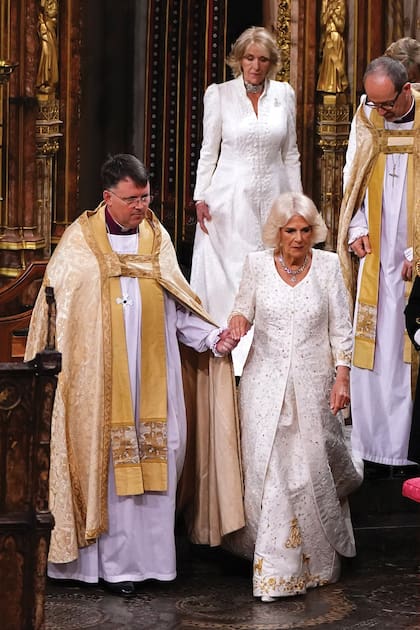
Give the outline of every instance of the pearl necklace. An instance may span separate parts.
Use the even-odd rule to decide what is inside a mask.
[[[264,83],[258,84],[257,85],[249,83],[245,81],[244,80],[244,85],[247,93],[258,93],[262,92],[264,87]]]
[[[286,273],[291,276],[289,280],[293,283],[297,283],[297,276],[304,271],[308,264],[309,258],[308,254],[306,254],[305,258],[302,264],[298,269],[294,270],[288,267],[285,263],[283,258],[280,253],[277,258],[281,266]]]

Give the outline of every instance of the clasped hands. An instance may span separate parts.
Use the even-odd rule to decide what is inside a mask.
[[[250,323],[241,315],[234,315],[229,322],[229,327],[222,331],[219,341],[216,346],[217,353],[226,354],[236,347],[241,339],[251,327]]]
[[[371,249],[369,235],[365,235],[358,238],[353,241],[349,246],[352,251],[360,258],[364,257],[372,251]],[[401,276],[404,281],[410,281],[412,278],[412,262],[404,259],[401,272]]]
[[[230,328],[226,328],[220,333],[220,337],[215,347],[217,352],[221,355],[225,355],[232,351],[238,344],[239,341],[233,338],[229,329]]]

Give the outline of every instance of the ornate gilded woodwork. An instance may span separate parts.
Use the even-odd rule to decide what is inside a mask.
[[[33,259],[48,257],[53,244],[57,242],[64,229],[80,212],[77,206],[78,196],[80,93],[81,8],[79,0],[61,4],[56,0],[0,0],[1,11],[0,54],[7,50],[7,58],[20,63],[10,80],[7,92],[1,87],[3,114],[2,118],[7,140],[7,162],[2,169],[4,198],[0,214],[0,281],[18,276]]]
[[[325,245],[326,249],[335,250],[336,246],[339,213],[342,196],[342,176],[350,126],[349,83],[347,76],[346,51],[344,36],[346,24],[346,3],[342,0],[322,0],[320,16],[320,63],[318,69],[317,90],[321,99],[317,105],[317,146],[320,150],[320,184],[318,206],[329,229],[329,233]]]
[[[62,135],[60,131],[61,120],[59,120],[59,103],[54,93],[38,93],[37,97],[39,106],[38,118],[36,122],[36,141],[37,151],[36,155],[37,205],[36,223],[39,231],[44,236],[44,257],[48,257],[51,252],[52,219],[55,215],[54,196],[56,188],[56,156],[58,152]]]
[[[317,145],[321,151],[320,166],[320,186],[318,206],[329,230],[325,246],[328,250],[335,251],[336,247],[339,214],[342,196],[342,177],[350,125],[350,108],[345,94],[324,94],[322,102],[317,108]]]
[[[277,76],[278,80],[290,82],[290,62],[291,40],[291,0],[283,0],[278,3],[278,7],[276,25],[276,38],[279,50],[281,51],[282,66]]]
[[[18,275],[28,260],[34,257],[36,250],[43,247],[43,239],[36,231],[33,220],[32,209],[35,196],[35,135],[36,103],[34,85],[31,79],[36,67],[34,51],[30,45],[31,39],[37,37],[35,12],[36,6],[34,0],[18,3],[1,0],[1,7],[3,18],[1,24],[1,41],[8,51],[8,57],[20,64],[11,77],[7,93],[3,90],[3,124],[6,131],[7,157],[7,165],[2,173],[5,183],[3,191],[3,208],[0,227],[0,275],[11,277]]]
[[[57,96],[57,92],[59,81],[59,62],[57,27],[59,12],[58,0],[40,0],[38,19],[38,33],[40,48],[38,67],[35,84],[38,104],[38,117],[36,123],[36,170],[37,202],[36,225],[44,240],[43,257],[49,257],[51,249],[52,220],[55,215],[54,196],[57,184],[56,177],[56,156],[58,152],[62,135],[60,128],[62,122],[59,117],[59,102]]]
[[[47,255],[66,227],[79,213],[79,169],[81,145],[80,130],[81,53],[83,40],[93,34],[83,30],[83,17],[87,12],[87,0],[60,2],[56,0],[0,0],[0,58],[20,62],[8,84],[0,88],[4,139],[8,140],[7,167],[2,169],[4,200],[0,207],[0,276],[12,277],[20,273],[32,259]],[[203,93],[209,82],[225,80],[226,32],[235,30],[227,20],[228,0],[193,0],[187,3],[176,0],[148,0],[144,152],[142,157],[151,169],[153,190],[157,197],[154,207],[175,239],[181,259],[188,266],[195,222],[192,194],[201,139]],[[322,62],[320,54],[322,4],[329,10],[338,1],[271,0],[272,14],[270,26],[274,28],[283,57],[282,79],[289,80],[296,92],[298,142],[302,158],[302,172],[305,192],[323,204],[331,193],[334,199],[338,191],[320,190],[321,169],[326,140],[320,143],[314,130],[329,134],[329,121],[322,118],[332,105],[323,103],[323,92],[316,90]],[[367,61],[384,50],[391,32],[393,38],[401,27],[404,34],[410,34],[418,23],[416,1],[346,0],[348,23],[336,31],[343,38],[348,60],[349,100],[354,111],[362,91],[361,78]],[[93,0],[96,5],[88,14],[112,12],[112,5]],[[111,148],[105,132],[101,139],[101,156]],[[99,85],[90,83],[87,77],[84,89],[97,90]],[[92,136],[102,131],[96,117]],[[339,136],[336,149],[344,151]],[[98,27],[109,28],[99,18]]]
[[[346,22],[346,5],[344,0],[322,0],[320,20],[321,24],[321,32],[320,41],[321,61],[318,74],[317,90],[322,92],[331,93],[338,93],[345,92],[349,86],[346,69],[344,33]]]

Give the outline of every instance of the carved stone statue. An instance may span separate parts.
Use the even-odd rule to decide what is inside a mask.
[[[345,52],[343,34],[345,26],[346,12],[346,7],[345,0],[322,0],[321,21],[322,32],[320,46],[322,57],[317,86],[317,90],[322,92],[333,93],[345,92],[349,85],[345,69]]]
[[[56,30],[57,28],[58,0],[41,0],[41,10],[38,20],[38,29],[41,45],[41,51],[36,83],[37,88],[39,92],[46,93],[53,92],[58,82],[59,77],[58,70],[58,56],[57,35]]]

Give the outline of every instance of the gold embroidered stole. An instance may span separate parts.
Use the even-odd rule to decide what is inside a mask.
[[[147,490],[162,491],[167,490],[167,433],[166,426],[167,404],[164,302],[163,290],[151,273],[138,278],[142,304],[141,333],[141,371],[140,428],[138,437],[133,412],[126,344],[130,342],[126,337],[121,296],[120,275],[139,276],[128,272],[124,264],[124,259],[130,259],[130,255],[119,255],[113,252],[105,230],[104,207],[89,217],[89,224],[97,244],[104,257],[109,268],[108,278],[112,336],[111,432],[111,443],[117,496],[140,494]],[[148,221],[143,221],[140,228],[138,255],[146,259],[152,258],[155,234]]]
[[[357,309],[357,316],[355,324],[355,334],[353,364],[358,367],[372,370],[374,365],[379,284],[380,252],[382,205],[383,184],[387,154],[396,153],[408,153],[407,168],[406,200],[407,214],[407,246],[413,246],[413,232],[412,215],[414,196],[413,167],[413,156],[415,129],[409,130],[389,130],[384,128],[384,120],[374,109],[369,120],[374,126],[378,135],[379,150],[367,185],[369,235],[372,252],[364,258]],[[404,346],[404,360],[410,362],[411,353],[408,338],[406,334]],[[415,127],[420,123],[420,108],[416,106]]]

